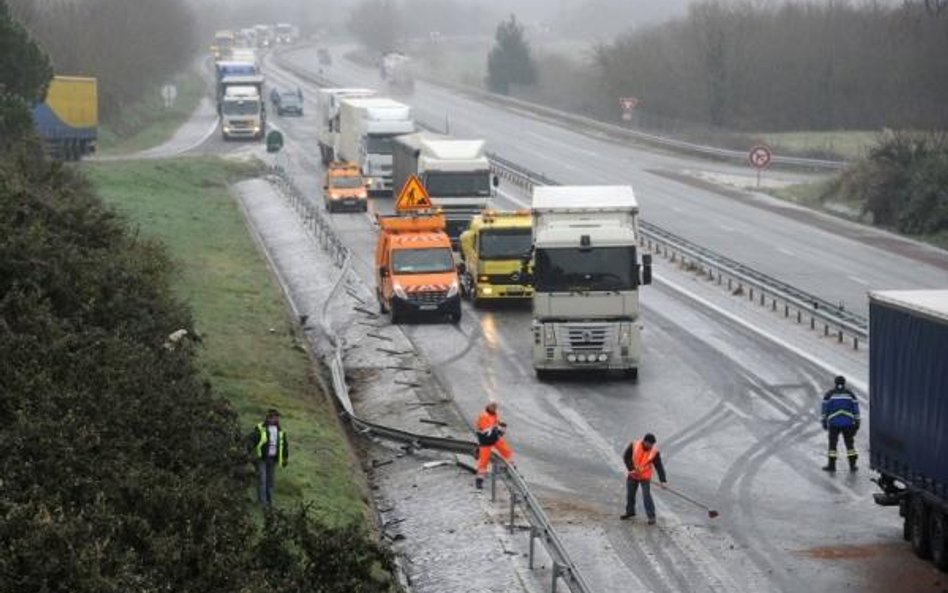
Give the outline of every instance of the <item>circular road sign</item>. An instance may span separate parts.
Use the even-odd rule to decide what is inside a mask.
[[[748,157],[749,163],[756,168],[761,169],[768,167],[772,159],[772,151],[767,145],[755,145],[750,150]]]

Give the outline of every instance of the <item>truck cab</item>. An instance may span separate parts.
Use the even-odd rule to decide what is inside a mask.
[[[487,210],[473,218],[468,228],[459,237],[461,259],[460,274],[462,292],[476,306],[484,302],[493,300],[528,299],[533,296],[533,288],[523,270],[523,261],[530,258],[532,245],[532,218],[530,212],[526,210],[507,212]]]
[[[328,167],[325,175],[324,192],[324,198],[326,209],[330,212],[335,212],[341,210],[347,210],[363,212],[367,211],[367,190],[362,176],[357,164],[348,162],[332,162]]]
[[[375,256],[378,301],[381,313],[388,313],[393,324],[413,315],[422,315],[446,318],[456,325],[461,319],[459,283],[450,241],[444,230],[444,217],[440,215],[425,215],[421,216],[395,216],[379,218],[380,229]]]
[[[226,85],[221,101],[221,124],[222,138],[226,141],[236,138],[251,139],[263,139],[265,132],[265,124],[264,107],[258,86]]]

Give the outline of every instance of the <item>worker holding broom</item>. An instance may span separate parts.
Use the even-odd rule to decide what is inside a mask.
[[[659,451],[655,445],[656,439],[652,433],[648,433],[641,439],[630,443],[623,455],[623,460],[627,469],[627,494],[625,514],[620,516],[620,520],[627,520],[635,517],[636,498],[637,490],[641,487],[643,495],[643,501],[649,526],[655,524],[655,508],[650,488],[653,471],[657,471],[661,488],[665,489],[667,480]]]

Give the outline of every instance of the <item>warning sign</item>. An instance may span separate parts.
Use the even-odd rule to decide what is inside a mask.
[[[401,190],[395,203],[395,210],[401,212],[428,209],[432,208],[432,204],[426,190],[420,180],[416,175],[412,175]]]

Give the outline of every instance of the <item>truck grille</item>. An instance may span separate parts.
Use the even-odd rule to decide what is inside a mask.
[[[232,120],[230,123],[231,126],[235,128],[248,128],[252,127],[253,122],[246,120]]]
[[[495,285],[504,285],[508,284],[515,285],[520,285],[524,284],[523,275],[518,271],[505,274],[492,274],[488,275],[488,283]]]
[[[570,325],[561,328],[561,337],[564,343],[568,344],[571,349],[577,351],[602,351],[606,345],[613,343],[612,327],[607,325]]]
[[[437,305],[444,301],[447,295],[447,291],[425,291],[421,292],[416,292],[408,294],[411,304],[421,305],[428,304]]]

